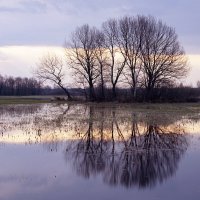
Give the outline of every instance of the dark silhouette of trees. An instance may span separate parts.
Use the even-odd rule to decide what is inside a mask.
[[[114,19],[111,19],[103,23],[102,27],[105,38],[105,47],[107,48],[108,52],[108,59],[109,57],[108,63],[110,76],[110,80],[112,87],[112,94],[113,100],[116,100],[117,95],[116,92],[116,87],[118,82],[126,63],[126,56],[125,58],[120,56],[118,43],[119,31],[118,21]]]
[[[73,69],[74,73],[74,74],[78,80],[82,80],[88,84],[89,90],[89,98],[91,101],[96,100],[96,97],[94,87],[95,82],[99,75],[99,70],[97,69],[96,62],[96,32],[97,32],[95,28],[92,28],[87,24],[77,28],[72,34],[72,36],[71,40],[66,46],[66,54],[68,61],[69,66]]]
[[[58,86],[64,91],[68,98],[68,100],[71,100],[72,98],[69,92],[64,85],[65,72],[64,65],[61,57],[60,59],[57,55],[53,54],[52,55],[48,54],[48,55],[42,57],[34,72],[34,73],[39,80],[43,81],[47,81],[47,80],[52,82]]]
[[[9,96],[13,95],[17,96],[28,95],[37,95],[41,94],[42,90],[42,86],[41,82],[36,80],[36,79],[32,78],[10,77],[4,77],[0,75],[0,95]]]
[[[141,48],[142,61],[143,67],[142,66],[143,75],[143,79],[146,90],[146,101],[151,100],[152,91],[155,87],[159,87],[164,85],[168,85],[172,83],[176,80],[181,78],[185,76],[188,70],[186,63],[185,53],[178,40],[178,37],[174,29],[159,21],[152,17],[146,17],[142,16],[138,18],[138,19],[141,24],[142,29],[141,33],[143,37]]]
[[[136,92],[137,88],[139,85],[139,77],[141,70],[142,66],[141,55],[141,48],[143,40],[142,27],[140,23],[139,16],[138,18],[130,17],[125,17],[119,20],[119,29],[118,44],[120,51],[121,54],[126,62],[126,65],[127,69],[125,69],[123,74],[124,74],[132,90],[133,98],[135,101],[136,97]]]
[[[100,97],[101,100],[105,100],[105,85],[107,81],[108,71],[107,73],[108,67],[108,55],[107,49],[105,43],[105,36],[102,31],[96,30],[95,39],[95,54],[97,65],[97,67],[99,75],[99,83],[96,84],[99,84],[101,90]]]
[[[73,70],[79,82],[81,81],[84,86],[85,81],[89,88],[89,92],[90,100],[104,100],[112,95],[112,100],[117,100],[117,94],[118,88],[130,88],[131,90],[133,101],[137,100],[137,90],[145,90],[145,95],[144,100],[149,101],[153,101],[155,98],[154,93],[155,89],[163,87],[170,87],[174,85],[178,79],[185,77],[188,71],[187,60],[185,53],[178,40],[178,37],[174,29],[153,17],[139,16],[134,17],[124,17],[120,19],[110,19],[103,23],[101,31],[84,24],[82,27],[78,27],[72,35],[71,39],[66,47],[66,51],[68,62]],[[101,93],[98,96],[94,93],[100,88]],[[107,89],[104,88],[106,84]]]

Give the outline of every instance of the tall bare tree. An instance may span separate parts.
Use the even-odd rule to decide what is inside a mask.
[[[47,54],[41,58],[39,64],[38,62],[37,67],[34,72],[37,78],[43,81],[47,81],[47,80],[52,82],[58,86],[64,91],[68,98],[68,100],[71,100],[72,98],[69,92],[64,85],[64,81],[65,75],[64,65],[62,59],[55,54]]]
[[[105,37],[102,31],[97,30],[95,36],[95,51],[97,66],[97,68],[99,72],[100,85],[101,91],[101,100],[105,100],[105,90],[104,92],[105,87],[105,83],[107,78],[106,75],[107,77],[108,55],[108,51],[105,45]]]
[[[105,36],[105,40],[106,48],[108,49],[108,53],[109,59],[108,65],[110,69],[110,79],[112,87],[112,91],[113,99],[116,99],[116,86],[118,82],[126,63],[126,59],[120,57],[119,49],[117,41],[119,32],[117,20],[113,19],[111,19],[103,23],[102,28],[103,26],[103,32]]]
[[[180,44],[176,33],[174,29],[168,26],[162,22],[155,19],[155,18],[151,17],[139,16],[138,19],[141,26],[142,30],[140,34],[142,34],[144,38],[143,38],[141,51],[143,67],[143,72],[144,84],[146,88],[146,100],[151,100],[152,96],[153,89],[162,85],[163,84],[167,84],[181,78],[185,76],[188,70],[187,64],[187,60],[183,49]]]
[[[120,51],[126,62],[127,67],[127,71],[126,69],[123,74],[124,74],[128,82],[132,89],[134,100],[136,97],[136,91],[138,84],[139,77],[141,70],[142,65],[141,58],[141,52],[142,39],[143,35],[141,33],[141,29],[140,24],[137,19],[138,18],[132,17],[125,17],[119,20],[119,27],[118,44]]]
[[[85,79],[88,84],[89,88],[89,96],[90,100],[95,100],[96,98],[95,92],[94,89],[94,85],[96,80],[99,75],[98,70],[96,65],[96,61],[95,40],[95,35],[96,29],[94,28],[90,28],[87,24],[80,27],[78,27],[72,35],[71,41],[67,44],[66,45],[66,55],[70,66],[74,71],[75,76],[82,77]]]

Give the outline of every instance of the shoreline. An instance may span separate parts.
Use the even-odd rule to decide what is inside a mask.
[[[84,104],[89,106],[100,107],[114,107],[122,109],[128,109],[131,107],[133,110],[141,112],[145,111],[146,112],[155,112],[160,113],[165,112],[163,113],[174,112],[178,112],[191,113],[189,114],[196,113],[200,113],[200,103],[197,102],[193,103],[186,103],[188,102],[182,103],[145,103],[147,102],[142,103],[138,103],[128,102],[130,103],[122,102],[87,102],[79,100],[79,101],[56,100],[56,98],[54,97],[62,97],[64,96],[0,96],[0,106],[9,105],[36,104],[50,103],[57,104],[66,104],[73,105],[78,104]]]

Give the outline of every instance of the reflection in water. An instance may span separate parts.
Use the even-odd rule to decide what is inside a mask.
[[[165,115],[156,116],[149,116],[144,113],[135,113],[129,108],[93,106],[83,105],[62,105],[58,106],[54,105],[44,105],[24,107],[26,111],[23,111],[23,107],[9,108],[6,113],[6,108],[0,108],[3,112],[0,115],[1,131],[3,134],[0,140],[1,143],[14,143],[37,144],[42,144],[47,151],[58,151],[62,146],[65,150],[65,158],[75,170],[77,174],[88,179],[92,176],[101,175],[104,182],[112,186],[121,185],[127,187],[137,187],[141,188],[152,187],[162,182],[176,173],[180,159],[187,149],[188,145],[184,130],[178,122],[182,116],[177,116],[173,117]]]
[[[104,114],[104,110],[101,111],[101,120],[95,121],[94,118],[94,107],[89,107],[89,118],[87,124],[84,123],[80,124],[74,140],[68,146],[66,152],[66,157],[69,162],[73,161],[73,166],[78,174],[86,178],[94,175],[101,174],[104,181],[110,185],[122,185],[126,187],[138,186],[138,187],[142,188],[155,186],[157,182],[161,183],[176,172],[180,158],[186,150],[188,146],[184,131],[175,127],[171,130],[158,125],[152,125],[146,122],[141,124],[135,118],[125,123],[125,122],[117,119],[115,111],[112,109],[112,117],[109,122]],[[85,132],[79,130],[84,130],[86,126],[88,127]]]

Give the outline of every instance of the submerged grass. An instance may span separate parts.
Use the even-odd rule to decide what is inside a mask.
[[[92,103],[88,102],[72,101],[68,102],[66,101],[57,101],[55,100],[55,96],[19,96],[21,97],[15,96],[1,96],[0,99],[0,105],[9,104],[27,104],[48,103],[66,103],[66,102],[70,105],[83,104],[90,106],[90,105],[96,107],[113,108],[125,110],[127,109],[130,110],[137,112],[156,113],[172,113],[177,114],[175,113],[192,114],[199,114],[200,112],[200,103],[124,103],[110,102]],[[54,99],[53,101],[51,100]]]
[[[88,105],[90,104],[100,107],[100,106],[105,107],[115,107],[121,109],[130,109],[134,111],[138,111],[153,112],[165,112],[163,113],[170,112],[188,112],[193,113],[193,112],[197,113],[198,111],[200,114],[200,103],[116,103],[108,102],[110,103],[105,102],[107,103],[87,103]]]

